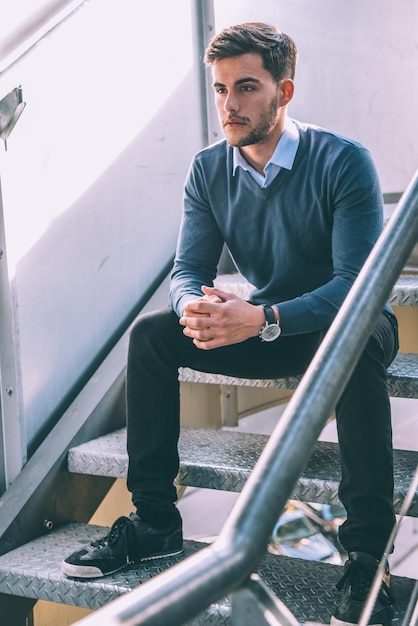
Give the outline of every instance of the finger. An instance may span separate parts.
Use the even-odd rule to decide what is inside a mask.
[[[220,303],[224,301],[218,296],[214,294],[212,295],[207,295],[203,296],[202,300],[216,303]]]
[[[207,296],[211,297],[215,297],[219,298],[221,302],[224,302],[233,298],[235,296],[234,295],[228,292],[226,292],[215,287],[202,286],[201,288],[203,293]]]
[[[195,317],[184,316],[178,320],[180,324],[193,330],[194,329],[196,330],[207,329],[214,325],[213,319],[206,315]]]
[[[183,330],[183,334],[188,337],[195,341],[204,343],[213,339],[210,329],[206,329],[200,330],[192,329],[186,326]]]
[[[223,303],[221,302],[215,302],[211,300],[207,299],[203,299],[193,302],[186,306],[183,313],[183,317],[208,317],[215,314]]]
[[[209,350],[214,348],[217,347],[216,343],[214,339],[210,339],[205,341],[194,338],[193,341],[194,345],[198,348],[202,350]]]
[[[183,313],[183,317],[192,317],[198,315],[208,315],[208,307],[212,302],[205,296],[201,298],[190,302],[185,305]]]
[[[197,322],[197,320],[199,317],[203,319],[206,318],[210,317],[207,313],[203,314],[204,313],[194,312],[190,315],[188,315],[184,314],[180,319],[179,317],[179,323],[184,326],[196,326]],[[206,324],[207,326],[207,322],[206,320]]]

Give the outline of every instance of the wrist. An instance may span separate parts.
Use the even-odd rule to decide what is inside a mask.
[[[278,308],[277,305],[272,305],[272,307],[271,307],[273,310],[274,311],[277,322],[278,323],[280,323],[280,313]]]
[[[257,305],[254,307],[257,312],[257,318],[256,329],[254,335],[255,336],[260,336],[260,335],[266,324],[266,319],[264,311],[262,306],[261,305]]]
[[[265,321],[259,333],[260,341],[267,342],[271,342],[275,340],[279,337],[281,333],[281,329],[278,320],[276,316],[276,312],[272,306],[263,304],[257,306],[264,312]],[[277,312],[278,315],[278,309]]]

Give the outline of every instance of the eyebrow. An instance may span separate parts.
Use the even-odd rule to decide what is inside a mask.
[[[260,80],[253,77],[246,77],[236,81],[234,84],[237,86],[241,85],[241,84],[250,82],[255,83],[260,83]],[[212,87],[222,87],[226,86],[223,83],[219,82],[215,82]]]

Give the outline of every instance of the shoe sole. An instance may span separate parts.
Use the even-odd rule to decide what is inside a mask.
[[[73,578],[86,579],[101,578],[120,571],[131,565],[139,564],[143,562],[177,556],[183,552],[183,548],[178,550],[156,555],[152,555],[133,561],[128,562],[119,567],[107,572],[103,573],[99,568],[91,566],[79,566],[67,563],[63,560],[61,567],[62,572],[68,577]]]

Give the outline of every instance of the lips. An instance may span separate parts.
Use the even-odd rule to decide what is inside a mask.
[[[230,125],[245,125],[246,123],[247,122],[237,119],[227,119],[224,123],[224,127]]]

